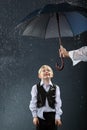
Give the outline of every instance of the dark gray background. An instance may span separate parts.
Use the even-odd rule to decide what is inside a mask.
[[[87,130],[86,120],[87,104],[87,99],[86,101],[87,93],[87,63],[82,62],[77,65],[73,67],[70,59],[65,59],[65,65],[64,69],[60,72],[56,70],[55,65],[55,64],[58,59],[59,61],[57,52],[58,50],[58,39],[50,39],[46,40],[38,39],[34,38],[34,39],[28,37],[16,36],[12,33],[14,29],[14,28],[19,22],[21,20],[27,15],[34,10],[48,3],[54,2],[55,1],[39,0],[0,0],[0,130],[34,130],[34,126],[32,122],[32,116],[30,111],[28,107],[29,106],[30,98],[30,92],[31,88],[35,83],[39,82],[39,80],[37,76],[37,72],[40,66],[44,64],[48,64],[52,67],[54,71],[54,75],[53,82],[59,85],[60,87],[61,92],[61,96],[63,104],[62,108],[63,110],[62,120],[63,124],[59,129],[62,130]],[[75,38],[64,38],[63,40],[63,44],[65,48],[69,50],[73,49],[76,49],[82,46],[87,45],[87,33],[84,33],[84,34]],[[75,3],[77,4],[80,3],[81,6],[81,2]]]

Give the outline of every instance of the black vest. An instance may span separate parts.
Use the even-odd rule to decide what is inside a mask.
[[[49,106],[54,109],[55,107],[55,97],[56,93],[55,95],[56,90],[56,86],[55,85],[51,86],[50,87],[49,91],[47,93],[44,89],[42,85],[41,87],[40,84],[41,83],[37,84],[37,93],[38,91],[37,96],[37,107],[39,108],[44,106],[46,101],[46,97],[47,98]]]

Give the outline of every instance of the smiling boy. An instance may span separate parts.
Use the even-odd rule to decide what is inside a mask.
[[[33,118],[33,122],[36,127],[36,130],[48,130],[46,129],[53,130],[57,130],[57,126],[60,126],[62,124],[60,116],[62,115],[61,104],[62,106],[60,95],[60,90],[58,85],[54,85],[51,80],[53,77],[53,71],[51,67],[47,65],[42,65],[39,70],[38,73],[38,77],[41,79],[40,83],[36,84],[32,87],[31,94],[31,99],[30,104],[29,106],[32,113]]]

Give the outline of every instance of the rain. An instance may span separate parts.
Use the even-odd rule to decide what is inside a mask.
[[[56,71],[55,64],[57,60],[61,60],[58,57],[58,49],[57,45],[58,39],[49,39],[45,40],[36,38],[32,38],[24,36],[18,36],[15,31],[15,33],[13,33],[15,27],[26,15],[39,8],[44,6],[45,4],[54,3],[55,3],[55,1],[53,0],[41,0],[37,1],[32,0],[32,1],[28,0],[24,1],[25,0],[1,0],[0,3],[0,59],[0,129],[3,130],[30,130],[28,129],[35,130],[34,126],[32,122],[32,117],[31,113],[29,109],[30,95],[31,88],[34,84],[39,82],[38,76],[37,73],[40,66],[44,64],[48,64],[49,65],[53,68],[54,74],[53,82],[54,82],[60,86],[63,105],[62,107],[63,111],[62,119],[63,123],[62,127],[58,128],[61,130],[86,130],[87,128],[86,122],[87,100],[87,86],[87,77],[87,63],[82,63],[84,62],[79,63],[77,66],[73,67],[70,59],[64,59],[64,63],[65,63],[64,69],[60,72]],[[63,46],[68,50],[77,49],[83,46],[87,45],[87,32],[82,33],[82,34],[72,38],[63,38],[62,41]],[[77,4],[81,6],[87,7],[87,3],[85,0],[81,2],[80,0],[77,1],[73,0],[72,1],[68,0],[67,1],[77,5]],[[63,0],[56,0],[56,2],[59,2],[59,3],[65,1]]]

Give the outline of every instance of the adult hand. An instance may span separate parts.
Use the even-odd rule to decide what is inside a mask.
[[[63,58],[68,57],[69,57],[69,53],[61,44],[59,51],[59,53],[60,57],[65,57]]]

